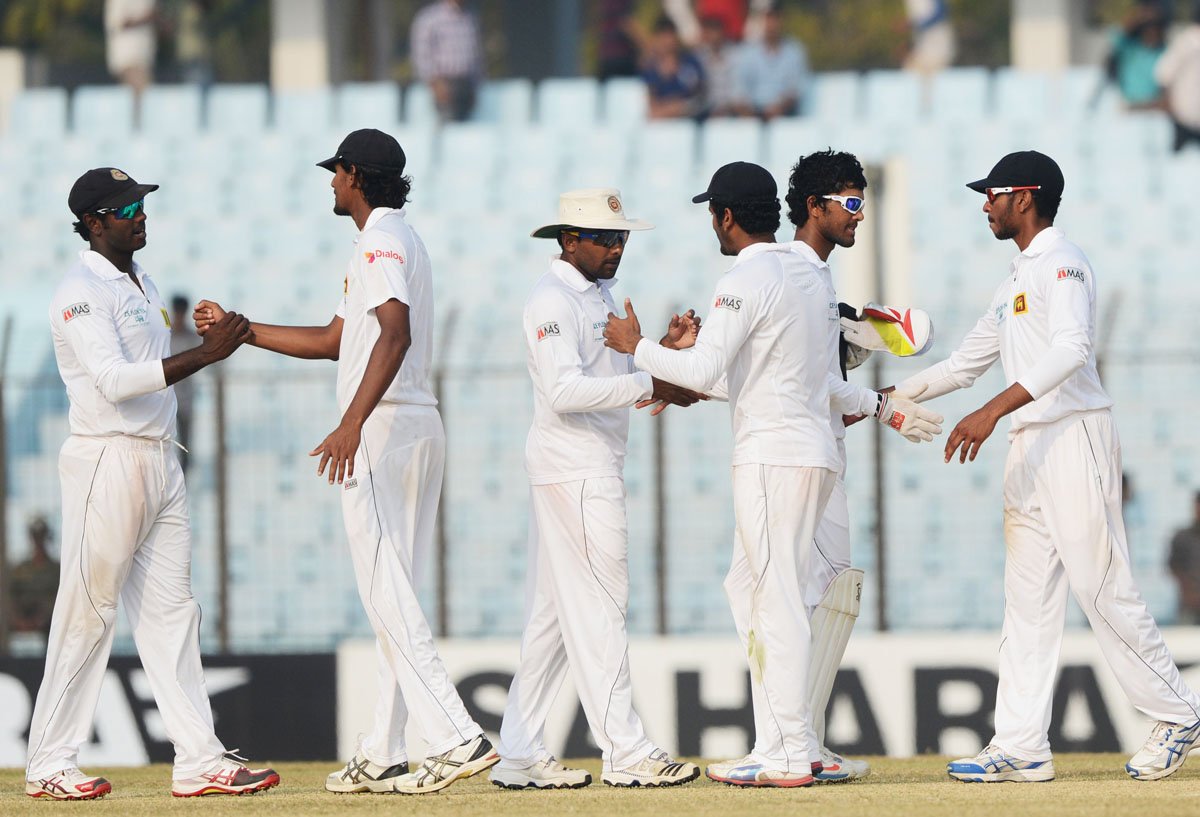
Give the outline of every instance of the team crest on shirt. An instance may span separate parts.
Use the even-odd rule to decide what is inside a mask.
[[[399,253],[392,250],[369,250],[364,253],[365,259],[368,264],[372,264],[379,259],[389,259],[394,260],[401,264],[404,264],[404,257]]]
[[[1067,267],[1057,269],[1057,281],[1074,280],[1084,284],[1086,279],[1083,270],[1077,268]]]
[[[1013,303],[1013,315],[1025,314],[1028,311],[1026,293],[1022,292],[1015,296]]]
[[[726,294],[718,294],[714,301],[714,308],[721,308],[733,311],[740,311],[742,304],[742,298]]]
[[[558,322],[546,322],[538,327],[536,331],[537,340],[541,341],[549,337],[555,337],[561,334]]]
[[[70,305],[62,310],[62,315],[64,323],[69,321],[76,317],[90,314],[90,304],[86,301]]]

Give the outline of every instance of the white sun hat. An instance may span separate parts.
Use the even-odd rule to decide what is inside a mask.
[[[627,219],[623,209],[620,191],[614,188],[593,188],[566,192],[559,196],[558,222],[535,229],[530,236],[537,238],[555,238],[564,230],[579,228],[598,230],[653,230],[654,224],[638,219]]]

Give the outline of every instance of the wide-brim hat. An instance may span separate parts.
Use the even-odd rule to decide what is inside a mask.
[[[623,209],[620,191],[614,188],[594,188],[566,192],[560,195],[558,209],[558,221],[541,227],[531,232],[531,236],[537,238],[556,238],[562,231],[580,228],[598,230],[644,230],[653,229],[654,225],[643,220],[627,218]]]

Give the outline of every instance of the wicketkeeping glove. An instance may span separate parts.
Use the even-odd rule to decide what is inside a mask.
[[[913,400],[880,393],[878,406],[875,415],[876,419],[895,430],[906,439],[912,442],[930,441],[942,431],[943,416],[920,405]]]

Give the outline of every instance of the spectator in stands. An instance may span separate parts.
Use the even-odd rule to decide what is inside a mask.
[[[51,536],[50,528],[44,516],[33,517],[28,526],[30,554],[26,560],[13,567],[10,580],[11,632],[35,632],[47,637],[59,580],[59,564],[49,555],[48,546]]]
[[[1174,149],[1178,151],[1188,144],[1194,142],[1200,144],[1200,1],[1193,6],[1191,22],[1173,38],[1169,46],[1156,65],[1155,77],[1164,92],[1166,109],[1174,124]]]
[[[736,71],[737,48],[728,38],[726,28],[720,17],[704,17],[701,26],[701,44],[696,53],[702,65],[705,79],[705,98],[704,111],[706,116],[715,117],[729,116],[737,114]]]
[[[1155,66],[1165,49],[1166,12],[1160,0],[1139,0],[1127,16],[1123,26],[1114,33],[1106,68],[1109,80],[1115,83],[1128,106],[1132,109],[1154,108],[1160,105],[1161,91],[1155,75]]]
[[[206,89],[213,83],[213,72],[211,52],[211,34],[209,30],[209,22],[212,9],[212,0],[184,0],[178,10],[175,26],[175,52],[182,81]]]
[[[135,110],[139,110],[141,93],[152,83],[157,41],[157,30],[159,22],[156,0],[105,0],[104,17],[107,65],[111,74],[133,90],[135,97]]]
[[[1190,525],[1177,531],[1172,538],[1168,562],[1168,566],[1178,585],[1178,606],[1177,623],[1191,625],[1200,624],[1200,491],[1194,496],[1194,518]]]
[[[702,66],[696,56],[684,48],[675,25],[670,19],[664,15],[659,17],[654,26],[641,76],[649,89],[649,118],[674,118],[696,116],[702,112],[704,100],[704,75]]]
[[[926,74],[932,74],[951,66],[956,55],[956,36],[950,19],[947,0],[905,0],[908,23],[911,36],[911,48],[904,62],[904,69]]]
[[[778,6],[773,5],[766,12],[763,19],[763,36],[761,40],[744,44],[738,59],[737,78],[737,107],[742,114],[757,116],[767,121],[782,116],[797,115],[809,82],[809,68],[805,50],[799,42],[784,34],[782,15]]]
[[[709,20],[715,19],[720,23],[728,40],[738,43],[742,39],[748,12],[746,0],[696,0],[696,12],[700,19],[702,26]]]
[[[185,449],[179,451],[180,466],[186,475],[188,468],[192,423],[194,395],[194,378],[186,378],[174,384],[174,388],[177,404],[177,427],[176,438]],[[200,344],[199,339],[192,329],[190,300],[185,295],[177,294],[171,298],[172,319],[171,317],[170,354],[175,356]]]
[[[614,77],[631,77],[639,75],[638,56],[639,50],[636,24],[633,17],[633,0],[601,0],[599,16],[600,33],[599,44],[599,63],[598,76],[601,81]]]
[[[418,78],[430,86],[439,115],[443,121],[462,121],[467,119],[474,109],[478,86],[483,74],[482,46],[477,18],[465,8],[464,0],[438,0],[421,9],[414,18],[411,31],[412,60]]]

